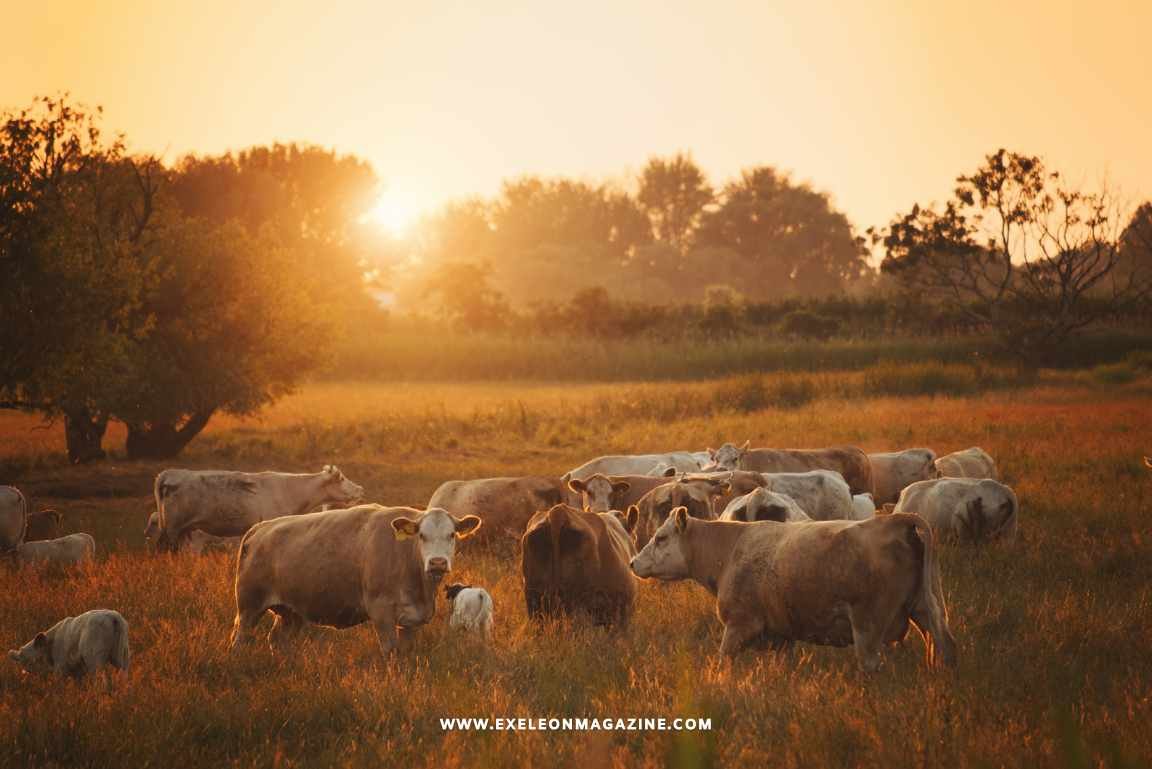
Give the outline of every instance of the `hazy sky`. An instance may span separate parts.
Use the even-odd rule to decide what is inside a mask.
[[[637,171],[650,155],[689,150],[717,184],[751,164],[776,165],[828,192],[859,228],[885,223],[899,210],[948,195],[954,179],[1000,145],[1045,156],[1051,164],[1090,184],[1107,177],[1131,199],[1152,196],[1152,2],[1078,2],[758,2],[467,2],[170,2],[107,0],[70,3],[49,1],[6,6],[0,60],[0,107],[21,107],[35,95],[68,90],[81,102],[104,105],[108,125],[127,132],[133,147],[173,158],[187,151],[215,152],[278,140],[308,141],[365,156],[390,187],[389,204],[401,211],[431,208],[452,197],[496,192],[503,178],[526,173],[563,174],[598,179]]]

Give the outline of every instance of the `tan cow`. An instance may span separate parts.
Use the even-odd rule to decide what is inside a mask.
[[[652,540],[631,562],[636,576],[671,581],[691,578],[717,597],[717,612],[725,627],[719,653],[729,657],[748,647],[790,648],[796,641],[836,646],[854,645],[860,666],[871,672],[881,666],[883,645],[904,639],[911,621],[924,637],[929,664],[954,665],[956,651],[940,586],[932,529],[918,515],[896,514],[860,522],[826,521],[800,523],[707,521],[692,518],[682,506],[666,520]]]
[[[613,514],[585,512],[561,503],[534,516],[521,540],[521,562],[526,604],[529,616],[535,618],[560,614],[587,614],[595,624],[625,626],[631,618],[636,594],[636,583],[628,567],[635,550],[625,529]]]
[[[7,553],[11,551],[24,541],[25,536],[28,508],[26,500],[22,493],[14,487],[8,486],[0,486],[0,554]]]
[[[938,477],[935,466],[936,456],[933,450],[925,448],[914,448],[898,451],[869,453],[868,457],[871,463],[874,489],[873,498],[877,505],[896,502],[902,490],[913,483]]]
[[[751,449],[747,440],[741,448],[727,442],[715,450],[708,448],[713,463],[704,469],[711,471],[740,469],[768,473],[797,473],[820,469],[838,472],[849,485],[850,494],[873,493],[872,469],[867,455],[857,447],[848,446],[819,449]]]
[[[28,513],[25,539],[30,541],[54,539],[59,536],[59,532],[62,519],[62,515],[54,509],[46,509]]]
[[[894,511],[918,514],[928,521],[941,539],[953,539],[970,544],[1000,539],[1011,540],[1016,534],[1018,522],[1019,504],[1015,493],[1010,487],[991,479],[957,478],[942,478],[914,483],[902,492]]]
[[[722,478],[698,478],[687,476],[675,481],[663,484],[649,492],[637,503],[638,521],[632,533],[637,549],[645,545],[674,508],[684,505],[693,517],[709,520],[716,518],[716,500],[730,494],[731,488],[729,482]]]
[[[965,478],[982,479],[986,478],[996,480],[998,476],[995,462],[989,454],[979,447],[973,447],[945,455],[934,461],[938,477]]]
[[[437,507],[452,511],[458,515],[476,515],[485,522],[476,539],[476,543],[489,543],[502,539],[519,540],[528,522],[536,512],[550,509],[553,505],[569,502],[569,492],[559,477],[538,476],[488,478],[472,480],[454,480],[443,483],[434,491],[428,503],[428,508]]]
[[[583,480],[573,478],[568,483],[569,490],[580,496],[582,510],[592,512],[607,512],[613,510],[625,510],[630,506],[635,504],[649,491],[658,486],[668,482],[668,478],[676,476],[675,468],[669,468],[660,476],[635,475],[615,476],[606,476],[599,473],[594,474]]]
[[[268,640],[275,643],[298,633],[308,623],[345,629],[368,621],[374,625],[382,652],[388,654],[396,647],[398,627],[401,641],[410,641],[415,630],[433,618],[437,593],[442,578],[451,572],[457,541],[473,533],[482,523],[478,516],[457,517],[438,507],[422,511],[411,508],[364,505],[352,508],[276,518],[254,525],[243,538],[237,562],[235,589],[237,612],[231,639],[233,648],[250,640],[256,625],[269,609],[277,616]]]
[[[57,539],[38,541],[27,541],[19,545],[14,552],[17,563],[26,564],[56,564],[66,566],[77,565],[95,560],[95,542],[93,537],[86,533],[75,533]]]

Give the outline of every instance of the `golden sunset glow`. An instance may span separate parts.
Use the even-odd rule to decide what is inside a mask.
[[[384,192],[367,214],[368,221],[382,228],[389,234],[397,238],[404,238],[421,213],[402,193],[389,189]]]
[[[276,8],[217,0],[186,4],[117,1],[16,4],[4,10],[8,34],[0,53],[0,104],[18,108],[35,95],[68,90],[77,101],[103,105],[109,126],[125,131],[134,147],[174,158],[188,151],[212,153],[276,141],[313,142],[365,157],[383,180],[422,180],[400,208],[430,211],[452,198],[494,194],[504,178],[529,173],[618,178],[653,156],[689,150],[714,181],[731,177],[752,164],[776,165],[826,191],[859,228],[887,223],[896,211],[949,195],[954,177],[1000,146],[1043,155],[1053,167],[1091,182],[1105,174],[1134,200],[1152,195],[1152,153],[1146,149],[1152,102],[1143,97],[1152,67],[1152,3],[1117,0],[1098,2],[841,3],[725,2],[673,7],[657,2],[418,4],[383,2],[280,3]],[[391,208],[384,218],[392,227],[407,215]]]

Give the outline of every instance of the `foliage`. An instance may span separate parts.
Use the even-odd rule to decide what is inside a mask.
[[[692,240],[707,206],[714,200],[715,194],[705,175],[688,154],[678,154],[668,159],[656,157],[650,159],[640,174],[637,201],[647,215],[652,227],[655,240],[668,246],[673,254],[679,257],[675,263],[667,266],[677,269],[683,268],[680,260],[691,249]]]

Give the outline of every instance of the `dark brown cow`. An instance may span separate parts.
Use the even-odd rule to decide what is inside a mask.
[[[851,494],[874,493],[871,464],[867,455],[859,448],[847,446],[818,449],[750,449],[747,441],[741,448],[727,442],[717,450],[708,449],[713,464],[704,469],[712,471],[738,469],[769,473],[804,472],[817,469],[831,470],[840,473],[849,485]]]
[[[530,617],[537,618],[548,615],[587,613],[596,624],[625,626],[631,618],[636,594],[636,582],[629,569],[629,562],[636,551],[623,526],[613,513],[596,513],[580,511],[568,505],[560,504],[533,516],[521,541],[522,572],[527,610]]]

